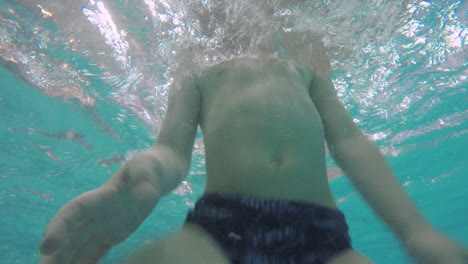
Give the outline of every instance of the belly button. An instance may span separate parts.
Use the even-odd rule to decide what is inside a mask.
[[[282,156],[278,156],[274,161],[276,169],[284,169],[287,165],[287,161],[285,157],[281,155]]]

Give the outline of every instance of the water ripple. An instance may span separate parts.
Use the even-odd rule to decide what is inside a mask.
[[[163,1],[145,0],[137,5],[127,0],[118,5],[114,2],[89,0],[81,4],[71,0],[58,4],[53,1],[42,1],[40,6],[31,0],[19,0],[0,4],[0,61],[3,66],[47,95],[67,100],[74,98],[84,105],[93,107],[97,100],[108,98],[130,110],[155,131],[159,126],[166,105],[168,87],[178,73],[195,68],[201,68],[236,55],[254,53],[256,45],[280,31],[306,31],[323,38],[333,63],[334,80],[339,96],[361,126],[373,137],[393,127],[406,125],[416,112],[420,116],[415,119],[431,118],[423,114],[459,95],[466,94],[467,70],[467,3],[460,1],[373,1],[353,0],[321,1],[291,1],[287,2],[274,0],[255,2],[245,0],[233,1]],[[109,85],[111,89],[96,86],[94,77]],[[462,113],[465,109],[458,107],[451,110]],[[428,124],[416,124],[415,130]]]

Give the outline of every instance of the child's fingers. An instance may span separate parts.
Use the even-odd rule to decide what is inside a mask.
[[[71,232],[75,229],[78,223],[82,219],[83,211],[82,206],[78,203],[72,201],[64,206],[56,215],[51,221],[48,226],[43,239],[40,245],[40,250],[43,255],[49,255],[54,253],[61,248],[66,244],[67,238]]]
[[[63,206],[50,222],[47,228],[43,239],[40,245],[40,250],[41,254],[46,255],[52,254],[64,246],[70,237],[70,235],[74,233],[81,223],[89,221],[88,217],[92,217],[94,207],[101,199],[103,190],[97,189],[83,194],[72,200]]]

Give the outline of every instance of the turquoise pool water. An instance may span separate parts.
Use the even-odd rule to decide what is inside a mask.
[[[154,142],[154,132],[163,114],[167,88],[165,80],[171,72],[170,66],[181,62],[172,60],[166,50],[186,47],[183,36],[189,29],[167,24],[167,17],[179,20],[177,5],[166,4],[163,18],[157,14],[157,1],[142,1],[135,5],[123,1],[100,2],[115,14],[126,14],[126,20],[114,15],[115,28],[127,30],[125,34],[116,29],[104,19],[93,20],[93,15],[104,14],[103,7],[93,0],[78,7],[71,2],[60,2],[68,8],[59,7],[52,1],[44,1],[39,9],[29,1],[7,1],[0,4],[0,150],[0,263],[36,263],[39,258],[37,247],[47,222],[66,201],[105,182],[133,152],[149,147]],[[334,4],[325,1],[314,7],[320,12],[343,5],[329,20],[312,12],[315,20],[301,23],[326,23],[333,30],[332,19],[343,24],[325,40],[333,62],[335,83],[343,101],[361,127],[381,148],[405,189],[432,224],[453,238],[468,246],[468,125],[468,48],[468,4],[464,1],[408,1],[402,4],[380,2],[338,1]],[[128,240],[111,251],[101,263],[114,263],[145,242],[161,237],[180,226],[188,209],[201,194],[204,182],[203,148],[200,134],[195,149],[191,171],[186,183],[161,201],[154,212]],[[333,192],[348,220],[355,247],[379,264],[411,263],[390,232],[359,197],[345,177],[339,177],[331,181]],[[333,163],[329,158],[330,173],[339,176]],[[107,31],[117,32],[118,37],[106,35]],[[140,12],[147,13],[148,19],[139,17]],[[167,32],[171,37],[161,34],[154,32]],[[70,25],[83,25],[77,28]]]

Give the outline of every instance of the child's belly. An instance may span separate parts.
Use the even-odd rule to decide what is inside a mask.
[[[308,93],[308,86],[300,73],[289,64],[273,60],[268,63],[262,63],[249,60],[223,67],[221,73],[210,75],[202,90],[204,95],[201,127],[203,131],[205,143],[207,180],[206,192],[226,193],[235,192],[271,198],[306,201],[334,207],[334,202],[330,192],[326,173],[323,126],[319,115]]]
[[[241,193],[269,198],[305,201],[331,207],[336,207],[328,185],[325,157],[323,133],[312,125],[291,127],[286,131],[266,129],[262,127],[251,127],[251,131],[237,132],[230,137],[226,134],[222,138],[212,140],[205,134],[206,165],[207,179],[206,191],[222,193]]]

